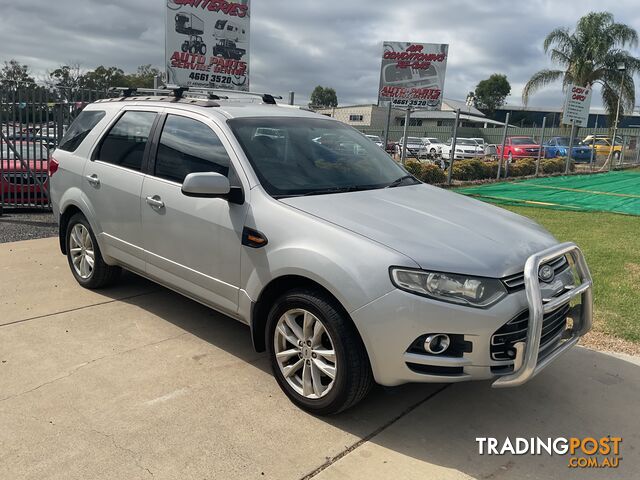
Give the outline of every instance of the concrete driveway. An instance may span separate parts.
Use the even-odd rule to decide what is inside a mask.
[[[363,404],[337,417],[315,418],[290,405],[271,377],[266,355],[253,352],[247,327],[172,292],[129,274],[124,276],[120,286],[97,293],[84,290],[75,283],[54,238],[0,245],[0,478],[7,479],[285,479],[389,479],[636,478],[640,459],[640,366],[624,360],[578,347],[522,389],[493,391],[487,383],[458,385],[412,385],[392,389],[376,388]],[[623,436],[621,466],[616,470],[568,469],[566,456],[478,456],[475,437],[599,436]]]

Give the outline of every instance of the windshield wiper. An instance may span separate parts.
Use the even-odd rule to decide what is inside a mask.
[[[394,188],[399,186],[406,180],[415,180],[413,176],[414,175],[406,175],[397,179],[388,185],[387,186],[386,188]]]

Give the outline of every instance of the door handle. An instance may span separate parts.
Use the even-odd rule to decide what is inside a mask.
[[[100,181],[97,175],[95,174],[91,175],[87,175],[86,178],[90,185],[97,187],[100,186]]]
[[[152,207],[153,208],[161,209],[164,208],[165,204],[164,203],[158,195],[151,197],[146,197],[146,203]]]

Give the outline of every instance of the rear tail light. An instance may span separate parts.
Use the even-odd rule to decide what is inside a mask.
[[[48,167],[48,172],[50,177],[58,171],[59,167],[59,163],[55,158],[51,157],[49,158]]]

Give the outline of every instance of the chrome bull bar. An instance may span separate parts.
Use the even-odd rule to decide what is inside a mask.
[[[515,344],[516,354],[514,362],[514,372],[499,378],[493,382],[492,387],[501,388],[520,386],[532,378],[545,368],[557,358],[571,348],[591,329],[593,316],[592,278],[582,253],[576,244],[569,242],[555,246],[529,257],[525,265],[524,276],[526,294],[529,307],[529,320],[526,341]],[[573,318],[573,327],[565,332],[562,342],[549,352],[545,356],[540,362],[538,360],[544,315],[569,302],[577,295],[581,295],[581,305],[579,318]],[[539,272],[540,266],[563,255],[569,255],[572,259],[580,284],[572,288],[565,293],[548,301],[543,301],[540,285]]]

